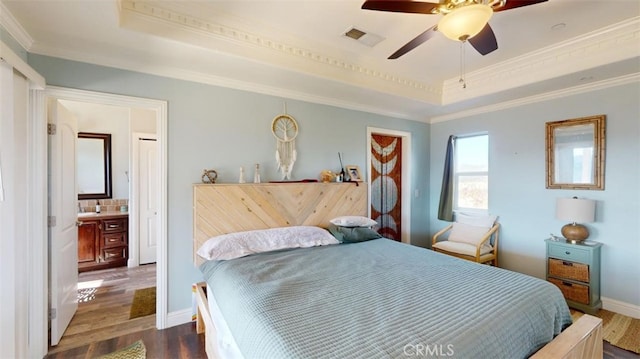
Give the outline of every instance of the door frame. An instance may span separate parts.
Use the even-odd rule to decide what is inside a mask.
[[[124,107],[146,108],[156,112],[156,133],[158,141],[158,152],[159,156],[158,167],[158,175],[159,199],[157,232],[159,236],[156,271],[157,298],[156,303],[156,329],[163,329],[167,327],[168,310],[167,301],[168,296],[167,289],[168,280],[167,265],[167,166],[168,159],[167,154],[167,126],[168,122],[167,101],[128,96],[51,86],[46,86],[43,103],[46,104],[48,98],[85,102]],[[44,289],[43,293],[49,293],[46,284],[48,276],[48,268],[45,269],[43,278],[37,278],[38,282],[42,283],[41,290]],[[48,295],[42,295],[41,302],[29,304],[38,307],[44,306],[48,308]],[[42,121],[46,121],[46,108],[43,107]],[[48,253],[48,244],[44,243],[44,253]],[[35,273],[36,278],[40,273]],[[47,341],[47,335],[43,340]],[[34,271],[39,268],[35,266]]]
[[[402,177],[401,202],[401,242],[411,244],[411,187],[412,183],[410,175],[412,173],[411,168],[411,132],[372,127],[367,127],[367,154],[368,200],[368,215],[371,216],[371,188],[372,174],[370,169],[372,164],[371,147],[371,136],[375,134],[398,137],[402,137],[402,150],[401,173]]]
[[[29,109],[30,113],[29,130],[29,140],[30,160],[28,165],[29,171],[32,175],[28,182],[30,197],[28,203],[30,216],[27,220],[29,224],[29,231],[27,241],[27,245],[30,249],[27,278],[27,286],[29,293],[41,293],[41,299],[34,295],[29,295],[28,311],[29,315],[28,326],[28,351],[30,357],[39,357],[47,354],[49,341],[48,336],[48,292],[48,264],[48,228],[47,224],[48,208],[48,143],[46,106],[44,87],[30,90]]]

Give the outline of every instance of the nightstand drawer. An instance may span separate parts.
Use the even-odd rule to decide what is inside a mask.
[[[590,278],[589,275],[589,266],[585,264],[551,258],[548,258],[548,272],[549,276],[557,277],[565,279],[569,279],[578,281],[588,283]]]
[[[557,246],[549,246],[549,256],[560,259],[580,262],[585,263],[589,263],[591,257],[589,251],[587,250],[576,248],[571,248],[563,246],[555,245]]]
[[[556,285],[561,291],[566,299],[574,301],[578,303],[589,304],[590,300],[589,293],[589,286],[568,282],[553,278],[548,278],[548,281]]]

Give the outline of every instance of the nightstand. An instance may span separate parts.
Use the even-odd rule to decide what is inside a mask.
[[[563,239],[558,240],[546,239],[546,256],[547,260],[546,271],[546,279],[557,286],[562,292],[569,306],[589,314],[596,314],[602,306],[600,295],[600,260],[602,244],[596,242],[570,243]]]

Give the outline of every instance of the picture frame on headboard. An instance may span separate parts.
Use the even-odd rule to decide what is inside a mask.
[[[349,180],[349,181],[358,182],[359,182],[363,181],[359,167],[355,165],[348,165],[346,166],[346,170]]]

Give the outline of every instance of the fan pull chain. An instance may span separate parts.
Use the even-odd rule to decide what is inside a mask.
[[[462,41],[460,47],[460,76],[459,83],[461,83],[463,89],[466,89],[466,82],[465,77],[466,77],[465,56],[465,47],[466,41]]]

